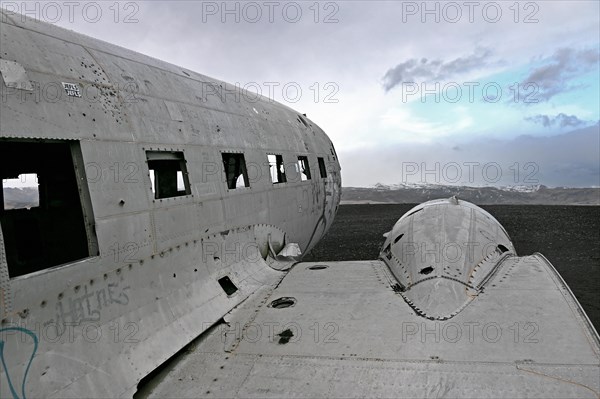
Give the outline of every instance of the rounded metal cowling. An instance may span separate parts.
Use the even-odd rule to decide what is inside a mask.
[[[516,255],[513,245],[507,233],[500,223],[487,212],[473,204],[453,197],[449,199],[429,201],[412,209],[400,218],[386,238],[380,257],[387,264],[399,285],[399,292],[416,312],[426,318],[443,320],[453,317],[472,301],[483,288],[488,277],[494,272],[501,261],[511,255]]]

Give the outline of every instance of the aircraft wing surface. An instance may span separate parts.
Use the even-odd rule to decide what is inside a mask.
[[[266,287],[228,314],[221,323],[199,338],[139,392],[140,396],[169,397],[442,397],[480,398],[489,397],[597,398],[600,391],[600,348],[596,332],[567,286],[551,264],[540,253],[525,257],[505,256],[487,282],[486,287],[472,303],[455,316],[446,320],[430,320],[418,315],[400,294],[388,267],[381,261],[364,261],[297,264],[276,288]]]

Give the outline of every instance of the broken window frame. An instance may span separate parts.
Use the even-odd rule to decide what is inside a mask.
[[[233,190],[241,188],[249,188],[250,186],[244,153],[238,153],[222,152],[222,158],[226,182],[228,190]],[[238,185],[240,177],[242,177],[242,185]]]
[[[162,151],[146,150],[146,158],[148,169],[148,173],[151,183],[151,189],[154,200],[160,200],[172,198],[183,197],[191,195],[191,189],[187,167],[187,163],[183,151]],[[182,191],[178,186],[180,176],[183,183]],[[175,175],[168,176],[175,171]]]
[[[321,179],[322,178],[327,178],[327,170],[325,161],[323,157],[319,157],[317,158],[319,169]]]
[[[311,175],[310,165],[309,163],[308,156],[298,156],[298,160],[296,165],[297,171],[300,176],[300,181],[306,181],[311,180],[312,176]]]
[[[267,158],[269,165],[269,173],[271,180],[272,184],[277,184],[286,183],[287,181],[283,156],[279,154],[267,154]]]

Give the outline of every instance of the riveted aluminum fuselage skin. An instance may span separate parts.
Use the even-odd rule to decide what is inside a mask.
[[[68,143],[72,150],[91,257],[13,278],[9,276],[3,242],[0,238],[0,271],[3,371],[0,375],[0,396],[61,397],[112,397],[131,394],[140,380],[263,285],[272,285],[284,276],[266,263],[287,243],[296,243],[303,253],[309,251],[331,226],[341,195],[340,167],[331,141],[317,125],[290,108],[266,98],[241,92],[235,86],[65,29],[3,11],[1,27],[1,55],[4,70],[0,114],[0,147],[5,143]],[[146,154],[153,151],[181,153],[185,159],[190,192],[173,198],[154,198]],[[250,187],[227,188],[222,153],[244,154]],[[282,155],[288,182],[273,184],[266,154]],[[312,179],[304,181],[296,168],[299,156],[308,157]],[[229,296],[217,281],[226,277],[238,288]],[[326,177],[320,173],[317,157],[324,159]]]

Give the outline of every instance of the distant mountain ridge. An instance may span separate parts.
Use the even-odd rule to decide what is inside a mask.
[[[22,188],[3,188],[4,196],[4,204],[6,210],[20,208],[33,207],[39,205],[39,194],[37,188],[27,187]]]
[[[490,187],[451,186],[428,184],[402,184],[386,185],[379,183],[372,187],[367,188],[357,187],[342,187],[342,203],[419,203],[434,199],[450,197],[454,195],[461,199],[480,205],[596,205],[600,205],[600,188],[568,188],[564,187],[550,188],[543,185],[525,186]]]

